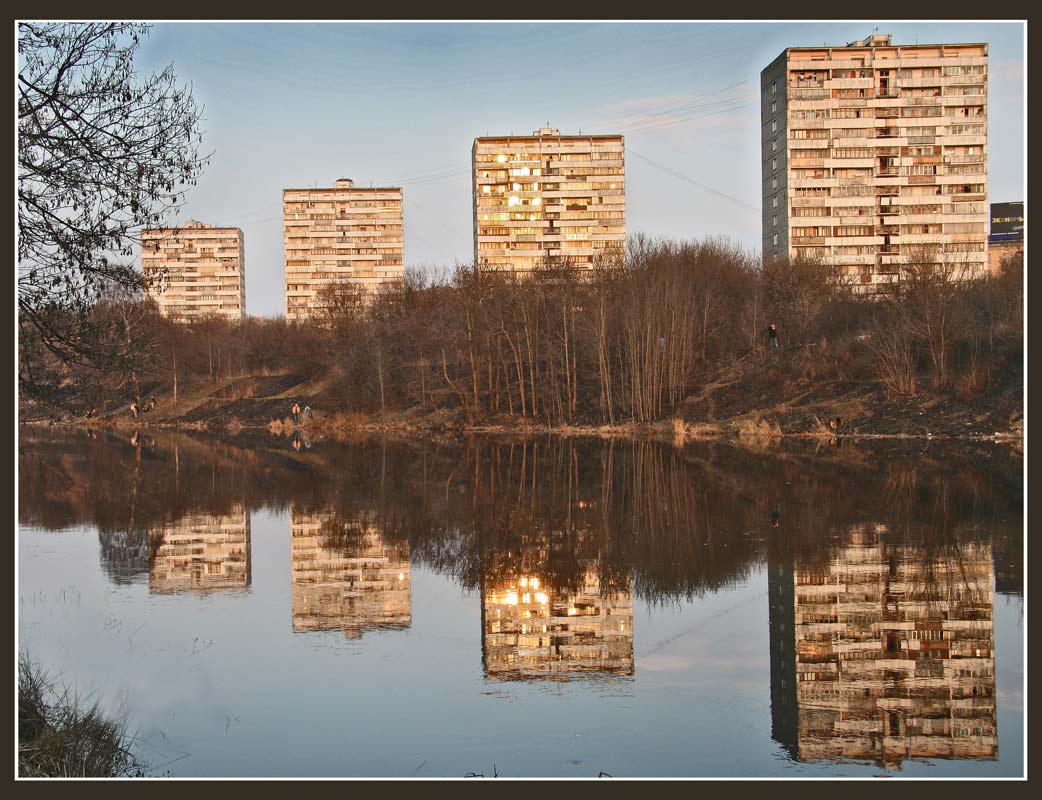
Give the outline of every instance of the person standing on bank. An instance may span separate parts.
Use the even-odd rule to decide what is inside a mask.
[[[301,411],[300,407],[298,403],[294,402],[291,412],[293,417],[294,424],[299,424]]]
[[[770,348],[779,348],[778,335],[778,329],[776,323],[773,322],[769,324],[768,331],[768,343]]]

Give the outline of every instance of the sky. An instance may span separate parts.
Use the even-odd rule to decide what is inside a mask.
[[[893,34],[893,43],[989,42],[989,199],[993,202],[1025,199],[1025,139],[1024,26],[1020,23],[922,23],[867,21],[830,23],[157,23],[143,43],[137,64],[144,72],[170,64],[204,107],[203,146],[213,157],[172,223],[193,219],[244,230],[247,314],[269,316],[284,313],[281,189],[331,185],[336,178],[351,177],[359,185],[404,187],[405,266],[435,270],[473,259],[470,151],[475,136],[529,133],[548,124],[563,133],[624,134],[626,152],[627,232],[681,239],[725,236],[756,252],[760,242],[760,187],[759,72],[788,46],[845,45],[874,31]]]

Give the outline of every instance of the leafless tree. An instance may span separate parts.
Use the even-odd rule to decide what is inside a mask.
[[[18,24],[18,300],[21,319],[35,327],[41,343],[61,358],[81,357],[94,336],[76,325],[52,326],[52,311],[81,309],[98,299],[100,291],[116,285],[136,290],[139,279],[130,260],[140,227],[156,225],[183,200],[185,188],[194,184],[207,158],[199,153],[201,108],[195,104],[189,86],[179,86],[172,67],[142,78],[134,70],[134,59],[148,26],[125,23],[46,23]]]

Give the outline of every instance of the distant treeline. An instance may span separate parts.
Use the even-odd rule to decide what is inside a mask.
[[[322,381],[323,390],[339,410],[369,413],[391,410],[455,408],[472,424],[505,414],[552,424],[650,422],[668,417],[722,365],[744,356],[767,358],[767,326],[777,323],[781,349],[817,348],[855,380],[881,381],[892,394],[959,392],[971,397],[987,387],[993,366],[1018,357],[1022,347],[1023,261],[1010,260],[998,276],[965,280],[956,267],[903,266],[897,292],[871,301],[855,294],[837,268],[807,261],[762,263],[733,243],[712,239],[699,242],[654,241],[639,235],[631,238],[624,261],[586,273],[552,259],[526,278],[461,266],[441,279],[413,270],[399,283],[372,297],[348,283],[327,288],[322,313],[305,323],[252,317],[236,323],[208,317],[180,325],[158,317],[154,304],[112,294],[75,314],[62,310],[21,324],[20,379],[23,397],[68,410],[123,405],[152,392],[167,394],[243,376],[285,373]]]

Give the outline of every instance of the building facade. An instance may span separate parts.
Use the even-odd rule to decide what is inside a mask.
[[[1002,269],[1003,261],[1024,253],[1024,214],[1023,201],[1017,202],[991,203],[991,224],[989,238],[989,271],[993,274],[998,274]]]
[[[988,207],[987,202],[987,44],[893,45],[890,35],[875,35],[844,47],[788,48],[761,73],[763,257],[816,259],[841,267],[846,280],[861,292],[884,291],[898,280],[903,264],[942,264],[967,274],[978,274],[987,268]]]
[[[620,135],[561,135],[556,128],[541,128],[529,136],[500,136],[475,138],[472,151],[474,230],[474,262],[480,267],[526,274],[548,259],[559,259],[588,270],[605,261],[621,258],[625,244],[625,196],[624,141]]]
[[[332,188],[285,189],[283,193],[286,312],[288,320],[305,319],[319,314],[324,306],[322,295],[324,287],[347,282],[370,293],[402,278],[404,268],[403,189],[394,187],[368,188],[356,187],[351,179],[338,179]]]
[[[211,315],[237,320],[245,317],[245,268],[243,231],[238,228],[220,228],[190,219],[180,228],[145,229],[142,233],[142,269],[145,279],[146,295],[155,301],[163,315],[180,320]]]

